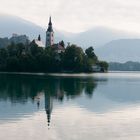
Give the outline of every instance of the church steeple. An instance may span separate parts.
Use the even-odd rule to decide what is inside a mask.
[[[52,25],[51,15],[49,19],[48,28],[46,34],[46,47],[51,46],[54,44],[54,33]]]
[[[49,24],[51,27],[52,25],[51,16],[50,15]]]
[[[51,22],[51,18],[50,16],[48,27],[47,32],[53,32],[52,21]]]

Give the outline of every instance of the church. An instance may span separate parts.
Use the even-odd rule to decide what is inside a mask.
[[[56,52],[60,53],[65,51],[65,46],[63,41],[60,42],[56,44],[54,42],[54,32],[52,24],[51,17],[50,17],[48,25],[48,28],[46,32],[46,42],[45,47],[53,47]]]
[[[55,40],[53,27],[51,17],[49,19],[48,27],[46,33],[46,38],[45,45],[42,44],[44,43],[42,43],[40,35],[39,35],[38,39],[35,40],[36,45],[40,46],[38,47],[44,47],[42,48],[46,47],[50,47],[54,48],[54,50],[58,53],[64,52],[65,50],[65,46],[63,41],[59,41],[61,42],[55,44],[54,41]]]
[[[46,42],[45,47],[53,46],[54,44],[54,33],[52,25],[51,17],[50,17],[48,25],[48,28],[46,32]]]

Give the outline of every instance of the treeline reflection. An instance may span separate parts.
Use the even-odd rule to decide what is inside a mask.
[[[42,93],[48,96],[50,96],[61,101],[63,101],[63,100],[66,95],[66,98],[74,98],[82,94],[83,93],[90,97],[92,96],[94,91],[97,86],[97,81],[92,78],[73,78],[59,77],[41,76],[37,76],[21,75],[17,75],[1,74],[0,77],[0,100],[9,100],[12,102],[16,102],[25,103],[29,100],[27,99],[32,99],[33,102],[35,98],[38,94]]]
[[[51,115],[53,108],[53,104],[54,100],[59,100],[57,101],[63,102],[65,98],[68,99],[72,99],[78,97],[82,95],[86,95],[87,97],[91,98],[97,85],[97,80],[95,80],[92,76],[91,78],[87,77],[67,77],[39,76],[27,75],[13,74],[0,74],[0,101],[6,101],[17,104],[15,103],[26,104],[30,99],[33,103],[37,104],[37,107],[40,108],[40,100],[43,94],[44,98],[44,107],[46,112],[48,125],[49,127],[51,119]],[[19,114],[25,114],[27,113],[21,110],[22,113]],[[31,111],[31,108],[28,110]],[[103,81],[106,79],[102,79]]]

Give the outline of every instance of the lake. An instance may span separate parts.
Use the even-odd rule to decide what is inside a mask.
[[[11,74],[1,73],[0,76],[0,140],[70,140],[139,140],[140,138],[140,73],[127,72],[123,73],[119,72],[114,73],[94,74],[48,74]]]

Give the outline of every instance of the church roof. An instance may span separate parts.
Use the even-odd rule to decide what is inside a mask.
[[[50,16],[48,27],[47,32],[53,32],[52,21],[51,22],[51,18]]]
[[[35,42],[35,44],[39,45],[37,46],[40,47],[45,47],[45,46],[42,41],[36,39]]]
[[[59,50],[65,50],[65,48],[58,43],[59,44],[55,44],[51,47],[54,47],[54,49]]]

